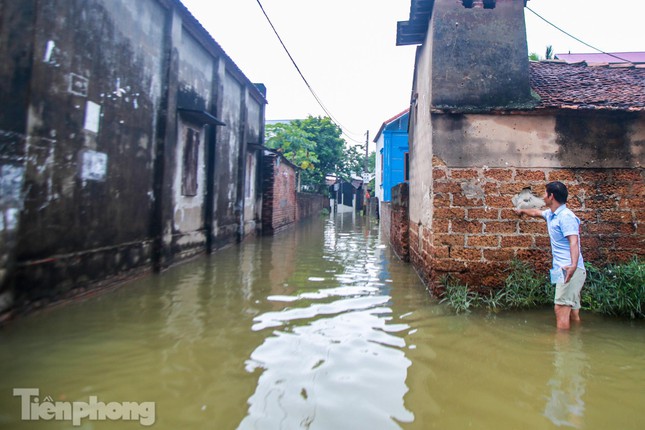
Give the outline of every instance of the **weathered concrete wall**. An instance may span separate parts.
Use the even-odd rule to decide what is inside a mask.
[[[26,142],[27,111],[25,108],[28,98],[32,65],[33,45],[22,43],[25,39],[25,34],[32,34],[35,14],[35,1],[14,2],[2,0],[0,4],[0,58],[4,59],[0,71],[0,100],[11,101],[3,104],[0,110],[0,310],[10,305],[13,294],[2,290],[2,286],[14,266],[16,246],[18,238],[19,214],[22,209],[24,196],[23,189],[27,147]]]
[[[6,306],[6,296],[13,296],[18,305],[55,297],[70,291],[155,266],[160,269],[180,259],[239,239],[243,201],[246,138],[261,143],[265,98],[177,0],[47,0],[43,1],[0,2],[0,52],[6,60],[0,67],[0,102],[9,108],[0,111],[0,237],[0,313]],[[227,125],[216,130],[206,114],[223,119]],[[185,109],[201,112],[198,116],[183,115]],[[253,113],[251,123],[247,122],[248,110]]]
[[[642,169],[645,122],[641,114],[572,113],[547,116],[489,115],[432,115],[435,131],[432,179],[433,185],[432,225],[410,223],[412,259],[418,267],[424,281],[431,283],[443,274],[450,273],[473,286],[495,287],[503,281],[502,271],[513,258],[529,261],[538,269],[545,270],[550,264],[549,240],[544,221],[517,217],[513,211],[512,198],[528,186],[537,197],[542,197],[546,182],[559,180],[569,188],[569,207],[582,219],[581,240],[585,260],[598,264],[625,261],[635,255],[645,256],[644,207],[642,196],[645,189],[645,174]]]
[[[531,96],[529,84],[528,58],[524,17],[524,0],[496,0],[494,9],[466,8],[461,1],[451,0],[435,0],[428,33],[432,40],[433,73],[430,78],[433,82],[432,101],[434,107],[471,107],[478,110],[494,107],[520,107],[529,106],[536,103]]]

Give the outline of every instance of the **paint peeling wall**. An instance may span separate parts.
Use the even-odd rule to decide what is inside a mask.
[[[18,307],[47,301],[85,289],[101,281],[113,281],[155,267],[160,269],[194,254],[238,240],[243,206],[244,184],[239,175],[246,161],[246,139],[261,143],[265,98],[177,0],[27,0],[19,2],[0,1],[0,53],[5,60],[0,66],[0,100],[5,107],[0,114],[0,313],[15,303]],[[198,134],[189,158],[186,139],[188,128]],[[222,119],[227,124],[217,129],[205,114]],[[196,118],[181,114],[185,109],[201,112]],[[187,161],[194,162],[194,171],[186,176]],[[254,121],[246,123],[249,110]]]

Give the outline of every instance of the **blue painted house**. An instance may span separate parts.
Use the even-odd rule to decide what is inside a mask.
[[[409,108],[384,122],[376,135],[374,141],[376,144],[376,166],[375,193],[380,202],[389,202],[391,198],[391,188],[400,183],[408,181],[409,177],[409,157],[408,134]]]

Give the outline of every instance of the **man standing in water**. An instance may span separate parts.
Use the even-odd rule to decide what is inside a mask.
[[[534,217],[544,218],[546,221],[552,249],[553,264],[551,271],[551,282],[556,284],[555,300],[554,298],[556,321],[558,329],[569,329],[571,321],[580,322],[580,293],[586,278],[586,273],[580,248],[579,231],[580,220],[566,205],[568,194],[566,186],[560,182],[551,182],[546,185],[544,200],[548,209],[544,211],[537,209],[515,209],[516,213],[520,215],[524,214]]]

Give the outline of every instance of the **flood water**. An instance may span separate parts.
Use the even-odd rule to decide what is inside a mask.
[[[76,428],[71,421],[52,420],[21,421],[21,397],[12,395],[15,388],[38,388],[39,397],[25,397],[32,402],[88,402],[91,395],[101,402],[154,402],[154,429],[162,429],[484,429],[549,429],[563,427],[586,429],[642,429],[645,425],[645,324],[584,314],[582,327],[565,334],[557,334],[551,309],[499,314],[454,315],[430,298],[410,265],[400,262],[384,244],[376,223],[348,214],[311,220],[274,237],[254,239],[173,268],[158,276],[144,277],[105,294],[30,316],[0,329],[0,429],[140,429],[139,421],[84,419]]]

